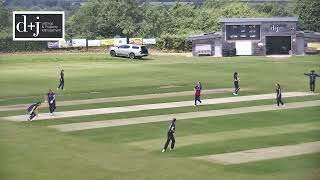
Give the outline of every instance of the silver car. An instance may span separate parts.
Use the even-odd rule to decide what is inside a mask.
[[[114,57],[117,56],[129,57],[130,59],[139,58],[146,56],[148,56],[148,50],[146,46],[140,45],[130,44],[126,44],[128,45],[123,45],[111,47],[110,50],[110,55]]]

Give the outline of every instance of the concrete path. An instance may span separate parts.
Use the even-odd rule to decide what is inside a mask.
[[[251,162],[264,160],[268,160],[278,158],[288,157],[306,154],[308,154],[320,152],[320,141],[315,141],[317,142],[312,142],[300,144],[283,146],[271,147],[267,148],[255,149],[237,152],[211,155],[207,156],[195,157],[195,159],[205,160],[206,161],[228,165],[229,164],[238,164]]]
[[[71,117],[86,116],[93,115],[106,114],[137,111],[147,110],[164,109],[169,108],[188,107],[194,105],[194,101],[181,101],[179,102],[159,103],[155,104],[151,104],[137,105],[120,107],[102,108],[95,109],[79,110],[59,112],[55,113],[55,116],[53,116],[48,113],[43,113],[39,115],[36,119],[37,120],[50,119],[54,119]],[[261,95],[240,96],[224,98],[204,99],[202,105],[209,105],[227,103],[247,101],[261,100],[270,99],[274,99],[276,94],[259,94]],[[283,97],[295,97],[312,95],[313,94],[301,92],[289,92],[283,94]],[[20,115],[16,116],[5,117],[4,119],[15,121],[25,121],[28,116],[26,115]]]
[[[215,110],[195,112],[183,113],[162,115],[154,116],[140,117],[124,119],[105,120],[101,121],[96,121],[76,123],[56,125],[48,126],[64,132],[83,130],[109,127],[130,125],[135,124],[152,123],[157,122],[170,121],[173,117],[177,117],[178,121],[189,119],[207,117],[211,117],[229,115],[247,113],[256,112],[260,112],[276,110],[292,109],[308,107],[320,106],[320,100],[315,101],[310,101],[291,103],[287,103],[285,107],[279,108],[274,105],[267,105],[246,107],[227,109]]]
[[[202,144],[210,142],[218,142],[245,138],[278,135],[291,133],[308,132],[306,131],[320,130],[320,122],[312,122],[310,123],[288,124],[284,125],[267,127],[251,128],[240,129],[238,130],[225,131],[213,133],[198,134],[186,136],[180,136],[177,134],[175,138],[178,143],[179,148],[190,145]],[[166,137],[129,143],[129,145],[140,147],[144,149],[151,150],[158,150],[162,148]]]
[[[151,94],[141,95],[129,96],[111,97],[105,98],[87,99],[81,100],[61,101],[57,101],[57,106],[69,106],[73,105],[92,104],[98,103],[115,102],[125,101],[136,100],[150,99],[163,98],[169,97],[186,96],[193,96],[194,92],[195,91],[183,91],[181,92],[173,92],[167,93]],[[0,106],[0,112],[3,111],[23,110],[27,109],[27,107],[31,104],[19,104],[17,105],[12,105]],[[204,95],[215,94],[230,92],[230,93],[234,91],[233,89],[229,88],[223,88],[221,89],[212,89],[204,90],[202,94]],[[244,91],[247,91],[251,89],[245,88],[240,90]]]

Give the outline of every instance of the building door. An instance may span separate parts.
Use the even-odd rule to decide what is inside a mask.
[[[291,36],[266,36],[266,55],[286,55],[290,54],[291,48]]]
[[[297,40],[297,55],[303,55],[304,53],[304,47],[305,49],[304,45],[305,41],[304,42],[304,37],[297,37],[296,42]]]

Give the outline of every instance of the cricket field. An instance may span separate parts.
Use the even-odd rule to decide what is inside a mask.
[[[315,180],[320,178],[320,94],[320,77],[316,85],[316,94],[309,93],[309,78],[303,74],[314,70],[320,75],[320,56],[304,56],[277,58],[267,57],[238,57],[226,58],[171,56],[152,55],[141,60],[130,60],[126,58],[114,58],[102,53],[38,53],[22,54],[0,54],[0,180],[183,180],[207,179],[212,180],[287,180]],[[56,115],[50,116],[45,103],[40,109],[40,115],[31,122],[27,122],[27,107],[34,102],[43,101],[49,89],[57,93],[57,106]],[[177,147],[171,151],[161,152],[166,139],[166,135],[170,120],[177,117],[175,138]],[[203,86],[202,103],[198,106],[193,106],[195,85],[199,80]],[[276,107],[275,94],[275,85],[278,81],[282,85],[284,107]],[[236,70],[239,74],[241,90],[239,96],[233,96],[233,74]],[[56,90],[59,80],[59,73],[62,68],[65,72],[65,90]]]

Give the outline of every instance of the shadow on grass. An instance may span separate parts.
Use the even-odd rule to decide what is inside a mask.
[[[110,60],[121,60],[121,62],[128,60],[129,61],[143,61],[147,60],[145,61],[153,60],[155,60],[150,58],[144,57],[137,57],[133,59],[131,59],[125,56],[121,56],[111,57],[110,55]]]

